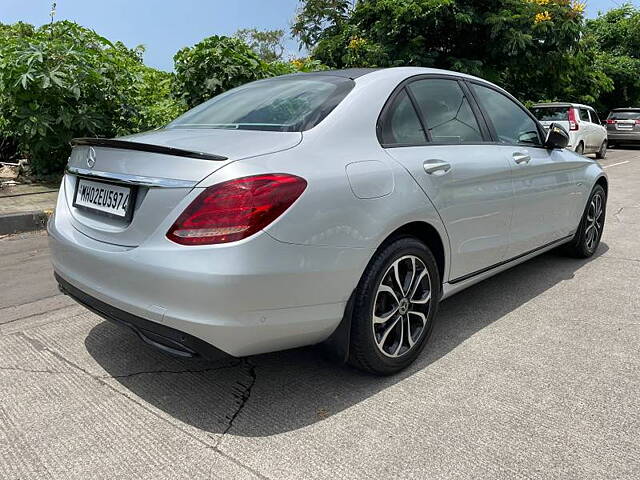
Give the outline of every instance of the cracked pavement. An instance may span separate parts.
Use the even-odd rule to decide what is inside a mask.
[[[432,338],[420,359],[407,371],[395,377],[376,378],[327,362],[314,347],[216,363],[175,359],[153,350],[127,330],[108,323],[58,293],[52,278],[45,235],[40,233],[0,238],[0,479],[178,478],[493,478],[640,478],[640,149],[614,149],[603,163],[610,178],[609,212],[602,245],[594,258],[583,262],[551,252],[501,274],[442,303]]]

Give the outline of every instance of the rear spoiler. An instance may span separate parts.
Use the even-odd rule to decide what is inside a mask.
[[[228,157],[196,151],[185,150],[172,147],[134,142],[124,140],[100,138],[82,137],[84,138],[76,138],[71,140],[71,146],[91,146],[142,151],[154,153],[166,154],[183,157],[195,158],[205,160],[223,161],[228,159]]]

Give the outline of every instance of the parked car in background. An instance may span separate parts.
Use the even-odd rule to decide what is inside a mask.
[[[513,96],[489,82],[463,74],[424,68],[395,68],[383,70],[358,69],[289,75],[253,82],[228,91],[191,110],[162,129],[119,139],[76,138],[54,213],[48,225],[54,270],[61,289],[99,315],[132,328],[144,341],[174,355],[213,358],[222,353],[238,357],[326,342],[337,356],[366,371],[385,375],[397,372],[416,359],[428,339],[440,301],[484,279],[562,244],[568,254],[585,258],[595,253],[604,228],[608,182],[598,162],[565,149],[569,134],[555,124],[546,129]]]
[[[570,139],[568,147],[581,154],[595,153],[597,158],[601,159],[605,158],[608,145],[607,129],[602,124],[595,110],[589,106],[580,104],[556,102],[537,104],[532,107],[531,111],[546,129],[552,123],[561,124],[569,133]]]
[[[640,143],[640,108],[619,108],[611,110],[606,120],[606,127],[610,145],[619,144]]]

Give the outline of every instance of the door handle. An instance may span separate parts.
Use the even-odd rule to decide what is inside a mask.
[[[516,164],[528,163],[531,159],[531,158],[528,154],[519,152],[515,152],[512,156]]]
[[[444,161],[435,159],[426,160],[423,164],[423,167],[426,173],[432,175],[442,175],[448,172],[451,168],[450,164]]]

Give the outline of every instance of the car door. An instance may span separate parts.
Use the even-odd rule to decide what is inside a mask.
[[[514,191],[514,208],[510,231],[510,244],[506,255],[507,259],[517,257],[570,235],[575,228],[575,211],[580,190],[577,185],[574,171],[585,163],[581,156],[560,149],[550,150],[543,147],[543,130],[531,114],[512,97],[494,87],[473,82],[471,88],[484,114],[490,129],[496,140],[496,147],[511,165]]]
[[[584,153],[591,153],[596,150],[595,146],[596,142],[596,131],[591,121],[588,109],[580,106],[579,111],[580,127],[583,131],[585,149],[584,147]]]
[[[415,77],[398,88],[383,111],[379,124],[380,139],[388,154],[404,166],[423,189],[441,216],[449,237],[451,254],[449,281],[461,278],[502,261],[508,246],[513,197],[513,192],[509,161],[491,143],[489,133],[475,104],[470,99],[465,85],[454,77],[438,76]]]
[[[594,134],[594,141],[595,147],[594,151],[599,151],[602,144],[607,138],[607,133],[606,129],[603,125],[599,117],[595,111],[589,108],[589,114],[592,127]]]

